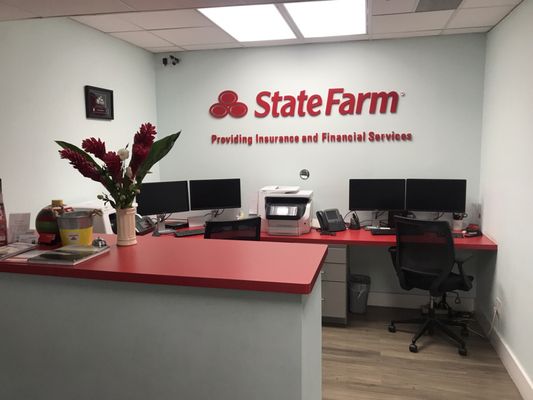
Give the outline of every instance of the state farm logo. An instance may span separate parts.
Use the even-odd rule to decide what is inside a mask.
[[[236,92],[229,90],[227,90],[220,93],[218,97],[219,102],[212,105],[209,110],[210,114],[214,117],[219,119],[224,117],[228,114],[235,118],[241,118],[247,114],[248,108],[244,103],[238,101],[238,96]]]
[[[348,91],[343,88],[330,88],[326,94],[314,93],[309,93],[305,90],[301,90],[296,94],[284,94],[279,91],[261,91],[255,97],[256,107],[252,114],[257,118],[269,117],[278,118],[310,117],[338,115],[342,116],[380,113],[384,114],[388,113],[395,114],[399,107],[400,97],[406,96],[404,92],[390,91],[380,91],[358,92]],[[247,114],[248,108],[246,104],[238,101],[238,95],[233,91],[227,90],[220,93],[218,97],[219,102],[212,105],[209,110],[212,116],[219,119],[224,117],[228,114],[235,118],[242,118]]]

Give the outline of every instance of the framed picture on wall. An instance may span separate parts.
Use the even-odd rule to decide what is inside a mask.
[[[90,86],[85,86],[85,96],[86,118],[114,120],[113,99],[113,91],[106,89]]]

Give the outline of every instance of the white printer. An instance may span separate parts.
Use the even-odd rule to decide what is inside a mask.
[[[267,186],[260,189],[258,197],[258,213],[261,218],[261,230],[272,235],[288,235],[297,236],[309,232],[311,228],[312,197],[313,193],[311,190],[299,190],[299,186]]]

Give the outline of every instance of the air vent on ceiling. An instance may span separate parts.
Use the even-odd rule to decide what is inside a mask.
[[[419,2],[415,12],[426,12],[448,10],[455,10],[461,4],[462,0],[419,0]]]

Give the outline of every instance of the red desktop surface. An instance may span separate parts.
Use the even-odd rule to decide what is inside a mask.
[[[299,236],[282,236],[270,235],[266,233],[261,233],[261,240],[267,241],[301,243],[316,243],[346,245],[386,246],[394,246],[396,243],[396,235],[372,235],[371,232],[363,229],[357,230],[347,230],[335,233],[335,235],[322,235],[317,230],[313,229],[309,233]],[[461,238],[454,238],[455,248],[459,249],[482,250],[489,250],[493,251],[497,250],[497,244],[485,236],[477,236],[479,237]]]
[[[149,236],[138,237],[138,245],[117,248],[114,235],[102,235],[111,246],[111,251],[74,266],[43,265],[4,261],[0,262],[0,272],[11,272],[31,274],[157,284],[163,284],[244,290],[307,294],[311,292],[327,252],[327,246],[323,245],[310,246],[305,244],[222,240],[190,240],[168,236],[155,237]]]

